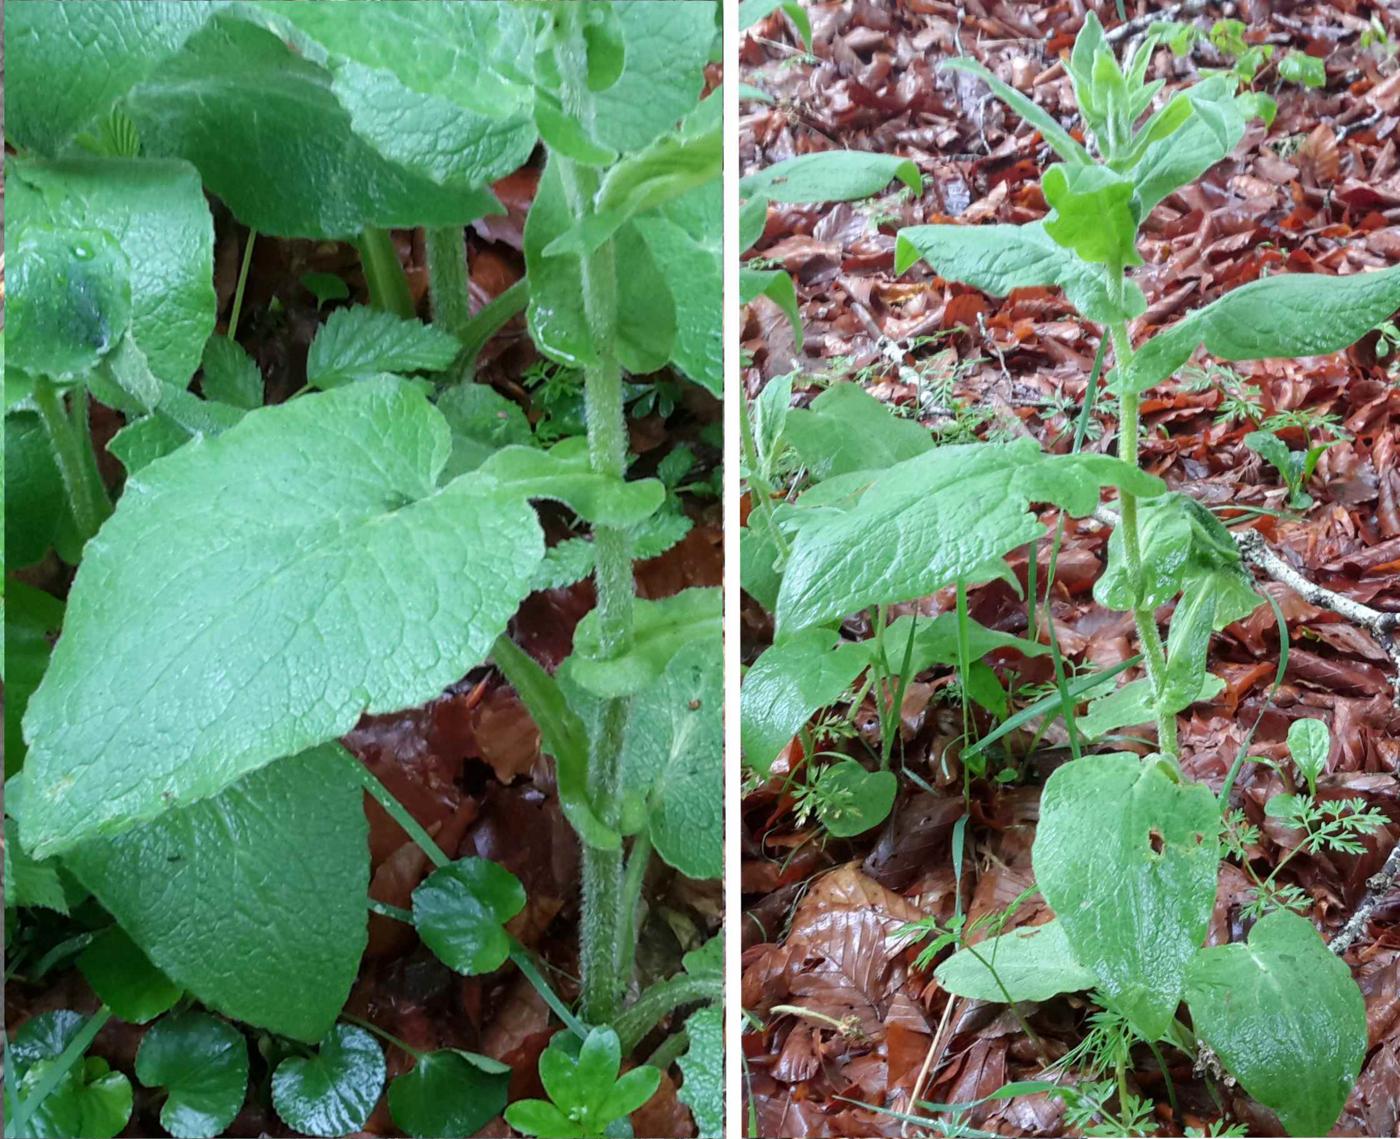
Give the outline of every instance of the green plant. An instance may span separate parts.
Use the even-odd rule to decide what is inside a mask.
[[[685,1035],[666,1046],[703,1133],[719,1133],[719,950],[633,995],[642,888],[654,855],[695,879],[720,874],[721,682],[718,590],[694,589],[655,602],[634,597],[633,559],[684,534],[661,479],[627,478],[625,397],[660,408],[688,381],[720,394],[720,96],[700,98],[717,31],[714,4],[412,3],[394,4],[22,4],[6,24],[10,108],[7,416],[10,570],[56,555],[78,569],[65,600],[7,579],[7,712],[24,711],[23,734],[6,729],[7,933],[36,906],[96,921],[79,962],[111,1015],[147,1024],[136,1076],[167,1091],[165,1125],[175,1135],[214,1134],[242,1104],[239,1021],[264,1032],[275,1108],[290,1126],[321,1136],[361,1130],[386,1081],[380,1036],[415,1060],[389,1087],[390,1112],[413,1135],[472,1135],[504,1107],[508,1074],[491,1060],[451,1049],[424,1054],[341,1011],[359,968],[369,911],[410,924],[441,961],[464,975],[518,967],[563,1024],[555,1050],[607,1037],[627,1054],[682,1009]],[[504,925],[526,902],[521,883],[493,862],[452,858],[338,741],[363,715],[418,706],[488,661],[516,687],[554,761],[559,800],[582,845],[581,1000],[571,1009]],[[335,309],[312,340],[302,393],[270,407],[256,363],[233,341],[256,234],[355,241],[373,303]],[[131,1089],[66,1037],[6,1083],[11,1134],[112,1135],[125,1127]],[[522,166],[542,142],[545,166],[524,230],[526,279],[471,314],[463,226],[501,208],[489,184]],[[548,447],[516,404],[473,379],[476,355],[503,323],[521,311],[556,389],[567,379],[583,409],[576,423],[544,397]],[[564,562],[596,584],[597,606],[577,628],[572,655],[552,677],[506,635],[521,600]],[[421,848],[434,868],[405,910],[368,900],[367,791]],[[216,333],[210,193],[250,230],[227,336]],[[419,322],[388,228],[424,227],[433,323]],[[110,447],[128,473],[116,503],[98,472],[87,416],[95,400],[126,419]],[[588,533],[551,562],[534,501],[557,501]],[[222,1075],[206,1086],[188,1070],[196,1056]],[[549,1134],[598,1135],[592,1116]],[[665,371],[660,387],[622,380]]]
[[[539,1058],[539,1074],[550,1100],[520,1100],[507,1108],[507,1121],[522,1134],[548,1139],[567,1139],[571,1136],[600,1137],[617,1134],[616,1125],[652,1097],[660,1083],[661,1071],[645,1064],[619,1077],[621,1049],[617,1034],[609,1028],[595,1028],[581,1041],[573,1037],[555,1038]]]
[[[1202,947],[1215,893],[1231,778],[1220,796],[1184,778],[1178,761],[1177,715],[1223,687],[1206,669],[1211,635],[1261,604],[1232,536],[1208,510],[1139,469],[1141,395],[1175,374],[1202,347],[1220,362],[1320,354],[1345,348],[1400,308],[1400,267],[1344,278],[1280,273],[1233,290],[1134,346],[1127,323],[1146,312],[1145,297],[1132,278],[1139,227],[1154,206],[1232,152],[1249,117],[1270,112],[1263,96],[1237,92],[1239,76],[1213,74],[1151,108],[1163,82],[1145,82],[1154,36],[1118,62],[1091,12],[1067,62],[1088,141],[1081,143],[1035,103],[969,59],[948,60],[943,66],[974,73],[1039,132],[1058,158],[1041,179],[1049,216],[1030,225],[926,225],[903,230],[897,239],[897,270],[925,260],[937,274],[1001,297],[1018,287],[1057,286],[1086,319],[1105,327],[1115,357],[1109,385],[1118,402],[1117,455],[1047,455],[1029,438],[935,448],[927,432],[889,415],[869,396],[832,387],[806,410],[777,414],[785,396],[762,397],[749,456],[772,452],[774,438],[785,437],[813,473],[813,486],[781,506],[759,493],[742,544],[744,589],[774,613],[775,640],[744,677],[742,729],[746,762],[762,771],[813,711],[835,698],[870,658],[869,642],[847,641],[840,625],[852,612],[920,599],[955,586],[959,612],[937,618],[966,684],[970,663],[994,648],[966,617],[966,589],[1009,574],[1005,556],[1045,533],[1032,507],[1045,503],[1078,517],[1101,511],[1100,490],[1113,488],[1117,506],[1105,570],[1093,589],[1100,605],[1133,615],[1144,675],[1115,687],[1124,667],[1058,687],[1037,712],[1071,716],[1076,758],[1056,769],[1045,785],[1032,857],[1038,887],[1056,916],[1052,923],[968,945],[938,967],[945,988],[962,995],[1018,1001],[1089,988],[1142,1041],[1187,1049],[1209,1046],[1247,1091],[1276,1111],[1290,1134],[1322,1134],[1333,1124],[1359,1069],[1366,1043],[1364,1004],[1350,972],[1298,914],[1276,910],[1258,920],[1246,945]],[[1102,1111],[1113,1089],[1083,1097],[1083,1123],[1121,1134],[1146,1127],[1143,1101],[1129,1094],[1120,1070],[1112,1118]],[[1150,723],[1157,729],[1153,754],[1083,754],[1080,745]],[[1326,807],[1307,834],[1348,842],[1357,812]],[[1157,615],[1175,603],[1165,638]],[[1183,998],[1192,1013],[1190,1027],[1176,1019]],[[982,740],[962,756],[986,756]],[[1278,1047],[1254,1048],[1263,1033]]]
[[[1336,444],[1336,440],[1310,446],[1302,451],[1292,451],[1279,436],[1267,431],[1253,431],[1244,436],[1245,445],[1269,462],[1279,473],[1289,490],[1289,505],[1296,509],[1305,509],[1313,504],[1314,499],[1303,487],[1311,477],[1322,454]]]

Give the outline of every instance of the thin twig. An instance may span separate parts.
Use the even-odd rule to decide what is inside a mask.
[[[1380,871],[1368,879],[1366,894],[1343,928],[1328,944],[1329,951],[1341,956],[1359,937],[1371,915],[1378,907],[1388,893],[1397,888],[1397,881],[1400,877],[1400,842],[1396,843]]]
[[[1154,22],[1175,20],[1180,16],[1191,16],[1198,15],[1206,9],[1206,0],[1184,0],[1184,2],[1169,5],[1164,8],[1152,11],[1129,20],[1106,32],[1105,42],[1114,43],[1145,30]]]
[[[1258,531],[1247,529],[1233,533],[1243,560],[1259,569],[1269,577],[1286,585],[1306,601],[1315,606],[1329,610],[1370,632],[1392,663],[1396,671],[1395,702],[1400,706],[1400,644],[1395,635],[1400,628],[1400,613],[1381,611],[1309,581],[1272,550]]]

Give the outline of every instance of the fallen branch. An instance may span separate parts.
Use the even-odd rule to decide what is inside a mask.
[[[1181,16],[1194,16],[1204,11],[1206,7],[1206,0],[1184,0],[1184,2],[1173,4],[1131,19],[1106,32],[1104,39],[1109,43],[1114,43],[1145,30],[1158,21],[1169,22]]]
[[[1389,892],[1397,888],[1397,881],[1400,877],[1400,842],[1396,843],[1380,871],[1368,879],[1366,894],[1343,928],[1328,944],[1329,950],[1338,955],[1343,954],[1359,937],[1371,915]]]
[[[1395,703],[1400,706],[1400,643],[1395,634],[1400,628],[1400,614],[1376,609],[1310,581],[1288,564],[1270,548],[1261,534],[1253,528],[1232,532],[1243,560],[1259,569],[1269,577],[1286,585],[1310,604],[1332,611],[1352,623],[1369,631],[1390,660],[1396,672]]]

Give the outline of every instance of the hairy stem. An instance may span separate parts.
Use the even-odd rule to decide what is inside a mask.
[[[685,1005],[702,1002],[719,1001],[723,999],[723,979],[718,976],[695,976],[681,974],[657,983],[648,988],[635,1003],[617,1018],[614,1025],[619,1037],[624,1055],[630,1053],[661,1020],[676,1009]]]
[[[34,381],[33,401],[46,431],[81,543],[85,542],[93,536],[111,511],[111,505],[96,473],[89,437],[82,433],[64,409],[64,399],[52,381],[40,376]],[[81,391],[75,391],[75,413],[83,397]]]
[[[468,270],[464,231],[461,226],[431,227],[425,230],[425,246],[433,321],[459,340],[464,338],[471,320]]]
[[[652,845],[649,833],[644,830],[635,837],[626,865],[622,894],[622,928],[637,931],[637,918],[640,896],[651,859]],[[629,983],[635,966],[636,936],[621,940],[618,972],[625,985]]]
[[[363,269],[373,306],[406,319],[415,317],[415,308],[406,275],[388,230],[367,227],[361,234],[358,243],[361,255]]]
[[[610,239],[580,259],[582,301],[594,359],[585,366],[584,397],[591,470],[617,480],[625,476],[628,438],[624,414],[622,375],[616,352],[617,288],[614,248]],[[620,1011],[626,983],[618,971],[625,943],[633,939],[623,899],[623,860],[621,850],[600,850],[583,845],[583,901],[581,958],[583,1015],[590,1023],[611,1023]],[[628,534],[618,527],[599,526],[594,529],[596,609],[600,657],[607,659],[625,651],[631,639],[635,588]],[[619,808],[619,766],[628,702],[615,698],[604,703],[598,735],[591,750],[588,786],[595,810],[607,826],[617,826]],[[555,9],[562,26],[556,40],[556,54],[568,111],[588,122],[587,75],[580,12],[568,5]],[[549,160],[557,166],[574,221],[590,218],[599,183],[599,171],[553,153]]]
[[[1160,751],[1175,758],[1178,752],[1176,719],[1173,713],[1164,711],[1161,702],[1166,686],[1166,656],[1153,611],[1149,608],[1135,608],[1133,616],[1142,646],[1144,661],[1156,704]],[[1110,327],[1120,388],[1119,457],[1125,462],[1139,467],[1139,395],[1129,389],[1126,372],[1134,356],[1126,320],[1113,321]],[[1135,583],[1141,583],[1143,570],[1136,494],[1119,489],[1120,519],[1125,559],[1130,579]],[[1121,298],[1123,277],[1120,270],[1111,277]]]

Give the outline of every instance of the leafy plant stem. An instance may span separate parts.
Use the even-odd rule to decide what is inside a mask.
[[[226,335],[230,341],[234,340],[241,313],[248,275],[250,270],[252,254],[257,236],[256,229],[250,229],[246,238],[245,245]]]
[[[367,286],[373,306],[407,319],[416,314],[406,275],[394,246],[391,234],[385,229],[367,228],[360,234],[359,247]]]
[[[368,769],[360,760],[343,748],[338,748],[338,752],[364,788],[424,852],[436,867],[448,866],[452,861],[442,850],[428,833],[396,798]]]
[[[430,227],[425,230],[425,248],[428,272],[428,284],[433,320],[458,339],[463,339],[471,320],[468,269],[463,228],[454,227]]]
[[[1142,646],[1145,666],[1158,708],[1159,750],[1175,758],[1178,750],[1175,714],[1162,711],[1160,702],[1166,687],[1166,658],[1154,613],[1148,608],[1136,608],[1134,612],[1134,620]],[[1139,467],[1139,396],[1130,389],[1126,374],[1134,356],[1126,320],[1116,320],[1110,326],[1120,387],[1119,458],[1126,462]],[[1141,582],[1143,569],[1137,509],[1137,495],[1120,489],[1119,498],[1125,560],[1131,580]],[[1123,278],[1119,270],[1113,274],[1121,297]]]
[[[474,374],[476,358],[489,340],[508,322],[526,308],[529,295],[528,280],[523,277],[485,305],[466,322],[459,334],[464,346],[462,359],[465,363],[466,378],[470,379]]]
[[[400,1038],[390,1033],[367,1020],[346,1012],[342,1012],[341,1019],[365,1029],[395,1047],[418,1060],[423,1058],[424,1053],[420,1050],[416,1049],[409,1045]]]
[[[645,1036],[667,1015],[683,1005],[708,1001],[719,1001],[723,999],[723,979],[717,976],[695,976],[681,974],[656,983],[645,990],[635,1003],[615,1019],[614,1026],[620,1039],[624,1056],[634,1050]]]
[[[46,430],[81,542],[85,542],[95,534],[111,508],[104,489],[90,474],[84,450],[84,440],[65,410],[62,396],[51,380],[40,376],[34,381],[33,400]],[[75,392],[75,401],[81,399],[81,393]]]
[[[615,348],[618,322],[616,269],[613,243],[609,239],[580,259],[582,301],[594,359],[585,369],[584,403],[591,468],[597,474],[621,480],[626,472],[627,435],[621,370]],[[582,845],[583,905],[581,935],[582,1007],[585,1019],[595,1023],[611,1023],[620,1010],[626,983],[619,970],[624,943],[633,939],[633,931],[624,925],[622,852],[596,849]],[[619,527],[599,526],[594,531],[596,608],[600,658],[607,659],[624,651],[631,639],[635,588],[628,534]],[[616,827],[619,810],[619,769],[628,702],[612,698],[604,703],[598,735],[590,757],[589,794],[604,823]],[[587,66],[580,12],[566,6],[557,10],[561,33],[556,40],[556,54],[567,107],[591,127],[591,105],[587,98]],[[550,160],[558,163],[565,194],[576,223],[591,217],[600,176],[596,170],[554,153]]]
[[[111,1010],[104,1004],[93,1014],[59,1055],[53,1064],[36,1083],[32,1092],[21,1101],[16,1112],[6,1120],[6,1134],[21,1135],[26,1133],[28,1123],[33,1111],[51,1095],[75,1064],[80,1061],[84,1053],[113,1014]],[[7,1084],[9,1079],[7,1068]]]
[[[651,859],[652,845],[649,833],[643,829],[635,838],[626,863],[622,895],[622,928],[637,931],[637,913],[642,889]],[[620,974],[626,984],[630,980],[635,962],[636,937],[622,940],[619,967]]]

